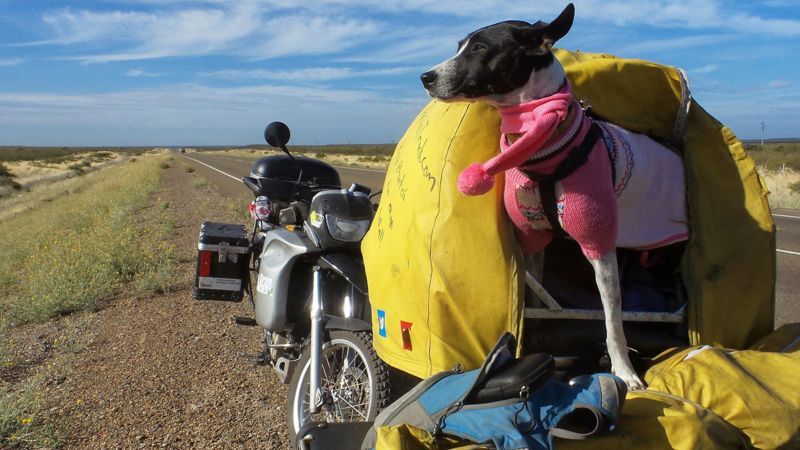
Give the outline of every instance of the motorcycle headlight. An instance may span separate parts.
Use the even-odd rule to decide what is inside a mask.
[[[326,224],[331,237],[337,240],[347,242],[359,242],[364,236],[368,229],[370,221],[368,220],[360,220],[354,221],[342,219],[328,213],[325,217]]]

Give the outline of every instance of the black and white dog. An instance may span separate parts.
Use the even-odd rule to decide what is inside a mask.
[[[469,174],[466,191],[459,182],[460,190],[471,195],[487,192],[494,174],[506,172],[505,205],[519,236],[544,238],[531,245],[522,243],[529,272],[541,280],[544,247],[552,238],[554,229],[561,229],[579,243],[594,269],[604,311],[607,335],[606,342],[614,373],[633,389],[645,387],[630,363],[621,317],[621,294],[615,247],[651,248],[686,239],[688,235],[684,197],[683,165],[679,157],[647,138],[586,117],[570,93],[564,70],[551,51],[553,44],[571,29],[575,9],[570,3],[553,22],[532,24],[522,21],[505,21],[479,29],[460,41],[457,54],[421,75],[422,84],[432,97],[445,101],[484,101],[496,107],[503,121],[500,155]],[[550,162],[560,159],[571,160],[568,177],[554,182],[553,194],[559,203],[555,214],[542,215],[543,183],[532,174],[540,160],[545,173],[562,170]],[[667,227],[666,239],[640,236],[626,240],[628,234],[635,234],[644,229],[658,229]],[[598,175],[588,164],[575,163],[572,154],[584,151],[583,160],[595,161],[602,169]],[[669,212],[662,223],[651,223],[647,211]],[[619,145],[617,161],[610,160],[607,145]],[[664,205],[647,199],[651,194],[670,204]],[[532,142],[528,149],[515,144],[524,140]],[[610,237],[597,246],[597,234]],[[636,157],[638,174],[630,170]],[[512,152],[525,153],[524,157],[510,156]],[[630,165],[619,159],[628,154]],[[531,198],[537,198],[540,203],[526,204]],[[647,147],[640,154],[635,147]],[[570,190],[576,190],[571,204]],[[525,133],[539,135],[528,138]],[[643,167],[654,166],[649,172]],[[475,184],[483,186],[473,190]]]

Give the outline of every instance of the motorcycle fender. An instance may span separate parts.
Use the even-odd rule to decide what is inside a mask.
[[[357,290],[363,294],[368,295],[368,290],[364,264],[360,256],[346,253],[331,253],[323,255],[319,259],[319,265],[323,268],[332,270],[353,285]]]
[[[289,302],[299,300],[292,297],[290,282],[295,263],[300,257],[320,251],[308,238],[301,234],[280,228],[277,228],[266,233],[260,260],[255,289],[255,318],[257,323],[266,330],[281,332],[286,330],[287,324],[287,311]]]

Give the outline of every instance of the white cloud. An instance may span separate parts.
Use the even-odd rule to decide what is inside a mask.
[[[718,71],[719,67],[717,64],[708,64],[708,65],[692,70],[691,72],[695,74],[709,74]]]
[[[792,37],[800,36],[800,21],[788,19],[765,19],[760,17],[743,14],[734,14],[728,18],[727,23],[731,28],[744,32]]]
[[[392,75],[407,73],[416,69],[409,67],[398,67],[379,69],[356,69],[349,67],[317,67],[295,70],[283,70],[279,71],[258,69],[254,70],[226,70],[204,73],[203,76],[232,80],[255,80],[259,79],[289,81],[322,81]]]
[[[257,14],[247,6],[235,6],[225,9],[190,9],[167,12],[144,13],[140,12],[102,12],[62,10],[46,14],[42,20],[50,26],[56,35],[53,39],[20,44],[17,45],[64,45],[88,42],[107,44],[112,43],[125,49],[113,53],[78,56],[69,58],[86,62],[101,62],[145,59],[162,57],[210,54],[228,49],[237,41],[252,35],[260,29],[261,24]]]
[[[112,44],[116,49],[110,52],[62,57],[58,59],[94,63],[151,59],[176,56],[190,56],[216,54],[231,54],[258,59],[263,59],[291,55],[313,55],[335,53],[375,39],[382,29],[380,24],[372,20],[353,17],[338,17],[306,15],[265,15],[262,8],[249,1],[222,5],[218,8],[190,9],[148,13],[115,11],[103,12],[60,10],[46,14],[42,19],[57,36],[51,39],[14,44],[18,46],[65,45],[80,43]]]
[[[269,19],[263,26],[267,30],[271,30],[256,47],[241,49],[244,54],[259,59],[264,59],[290,55],[315,55],[336,53],[373,40],[381,29],[381,25],[374,21],[357,18],[340,17],[336,18],[305,16],[294,15]]]
[[[785,80],[772,80],[766,85],[770,88],[775,89],[782,89],[788,87],[792,85],[792,82]]]
[[[399,138],[411,119],[428,100],[425,95],[388,97],[383,93],[368,90],[330,89],[290,86],[282,84],[265,84],[237,87],[212,87],[196,84],[180,84],[102,94],[78,95],[39,93],[0,93],[0,144],[33,145],[106,145],[245,144],[258,143],[265,124],[273,120],[283,120],[291,126],[295,143],[395,142]]]
[[[16,66],[24,63],[26,59],[20,58],[0,58],[0,67],[7,67]]]
[[[727,41],[735,40],[737,37],[731,34],[716,34],[712,35],[700,35],[686,36],[668,39],[661,39],[642,41],[625,46],[621,49],[620,53],[627,55],[635,55],[645,53],[661,53],[665,52],[705,46],[716,44]]]
[[[163,72],[151,72],[144,70],[140,68],[135,68],[137,69],[132,69],[126,72],[126,76],[135,78],[142,77],[159,77],[167,74]]]
[[[452,56],[456,51],[457,42],[468,33],[462,29],[448,29],[443,27],[437,30],[429,29],[405,30],[396,32],[395,37],[378,48],[344,56],[338,57],[336,61],[345,62],[379,62],[408,63],[425,62],[426,64],[437,63],[443,59]]]
[[[175,1],[138,0],[157,8],[151,12],[129,11],[74,11],[69,8],[46,13],[43,18],[54,38],[13,45],[62,45],[91,42],[107,50],[65,58],[91,63],[216,54],[247,56],[254,59],[267,59],[292,55],[320,55],[348,53],[347,59],[357,61],[376,56],[398,57],[405,61],[420,60],[420,53],[432,56],[441,54],[437,47],[443,36],[447,35],[448,49],[474,26],[510,18],[551,20],[565,6],[563,1],[520,2],[513,0],[478,0],[467,2],[451,0],[321,0],[310,2],[305,0]],[[689,47],[746,33],[800,36],[800,20],[766,18],[736,10],[736,6],[712,0],[583,0],[576,3],[578,21],[599,26],[615,25],[622,27],[638,25],[680,29],[703,30],[703,35],[631,45],[633,51],[658,51],[670,45]],[[440,26],[398,28],[388,17],[398,13],[442,18]],[[379,50],[355,51],[358,46],[379,43]],[[711,30],[724,32],[719,39]]]

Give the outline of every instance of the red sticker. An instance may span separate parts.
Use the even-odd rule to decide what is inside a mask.
[[[403,341],[403,346],[404,350],[412,350],[412,345],[411,341],[410,330],[413,324],[409,322],[400,321],[402,337]]]

